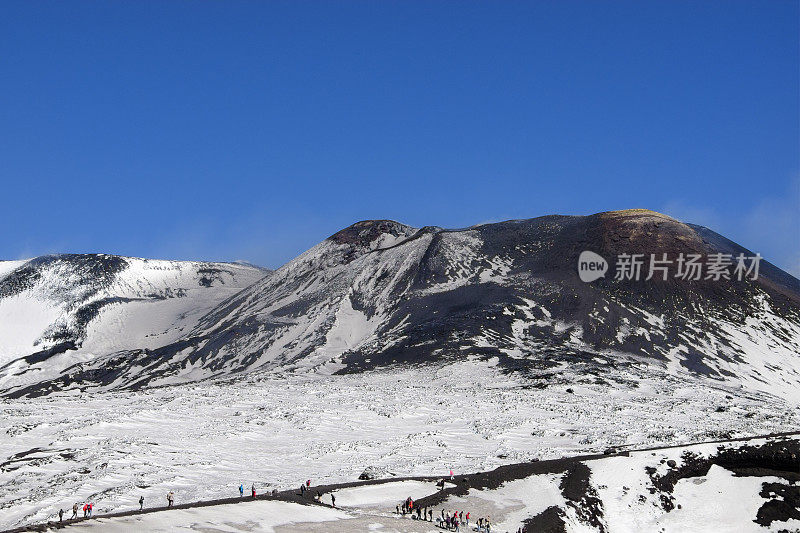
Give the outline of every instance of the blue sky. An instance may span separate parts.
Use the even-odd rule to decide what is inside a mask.
[[[4,2],[0,24],[0,181],[2,188],[0,257],[10,259],[55,252],[103,252],[176,259],[248,260],[274,268],[357,219],[388,218],[419,226],[461,227],[481,222],[553,214],[581,214],[643,206],[711,227],[798,275],[800,271],[800,167],[798,1],[661,2],[300,2]]]

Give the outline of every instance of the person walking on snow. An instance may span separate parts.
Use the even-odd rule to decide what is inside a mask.
[[[139,502],[140,506],[140,511],[142,511],[143,510],[144,498],[143,496],[140,496]]]
[[[88,506],[88,517],[91,517],[92,515],[93,503],[89,503]]]
[[[240,494],[240,498],[243,497],[244,487],[243,489],[243,484],[240,484],[239,489]]]
[[[251,490],[252,498],[255,499],[256,497],[256,490],[254,484],[253,484],[251,488]]]
[[[332,507],[336,507],[335,503],[335,499],[336,499],[334,494],[331,494]]]
[[[58,514],[59,518],[59,522],[62,522],[63,520],[63,516],[64,512],[63,509],[59,509]]]
[[[450,480],[453,481],[454,479],[454,473],[452,469],[450,469]]]
[[[79,506],[77,502],[73,504],[72,510],[73,512],[72,519],[77,519],[78,515],[78,512]]]
[[[89,505],[85,503],[83,506],[82,511],[83,509],[83,517],[86,518],[87,516],[88,506]]]
[[[167,495],[168,507],[172,507],[174,503],[174,492],[170,491]]]

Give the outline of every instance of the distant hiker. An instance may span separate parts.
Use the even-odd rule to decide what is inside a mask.
[[[431,509],[428,510],[429,517],[429,521],[432,522],[433,520],[432,518],[433,514],[433,510]]]
[[[396,514],[400,515],[401,514],[400,511],[400,506],[398,505],[396,505]]]
[[[83,517],[85,518],[87,517],[88,505],[89,504],[84,504],[82,509],[83,511]]]
[[[302,497],[304,494],[306,489],[305,488],[305,484],[303,484],[301,483],[300,491]]]
[[[256,497],[256,490],[254,484],[253,484],[251,488],[251,490],[252,498],[255,499]]]
[[[306,489],[308,490],[310,487],[311,481],[310,479],[306,481]]]
[[[59,518],[59,522],[62,522],[63,520],[63,516],[64,512],[63,509],[59,509],[58,514]]]
[[[91,517],[92,515],[93,504],[91,503],[89,503],[88,506],[88,517]]]
[[[336,499],[334,494],[331,494],[331,499],[333,508],[334,507],[336,507],[335,503],[335,499]]]
[[[322,494],[321,493],[318,489],[316,492],[315,499],[316,501],[320,501],[321,499]]]
[[[172,507],[174,503],[174,492],[170,491],[167,495],[168,507]]]
[[[243,484],[240,484],[239,489],[240,494],[240,498],[243,497],[244,487],[243,489]]]
[[[271,494],[273,497],[277,496],[278,492],[276,488],[272,488],[274,489],[272,490]]]
[[[453,481],[454,479],[454,473],[452,469],[450,469],[450,480]]]
[[[466,514],[465,520],[465,524],[467,527],[468,529],[469,525],[470,514],[468,511]]]
[[[140,496],[139,502],[140,506],[140,511],[144,510],[143,509],[143,505],[145,500],[144,501],[144,496]]]
[[[72,519],[77,519],[78,515],[78,512],[79,506],[77,502],[73,504],[72,510],[73,512]]]

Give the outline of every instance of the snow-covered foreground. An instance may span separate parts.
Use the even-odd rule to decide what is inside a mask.
[[[146,531],[260,532],[279,533],[319,531],[328,533],[362,531],[431,533],[439,530],[438,517],[461,512],[462,531],[478,531],[475,525],[478,518],[491,520],[493,533],[513,533],[524,524],[529,532],[547,531],[629,533],[656,531],[664,533],[721,533],[797,531],[799,519],[774,515],[766,524],[760,511],[790,498],[789,493],[800,491],[800,480],[789,480],[797,473],[756,468],[762,458],[788,457],[797,451],[797,437],[763,439],[632,452],[628,455],[521,464],[506,469],[458,479],[441,493],[434,482],[409,480],[333,488],[338,508],[330,507],[330,493],[323,494],[323,505],[271,500],[245,501],[114,517],[102,517],[69,525],[75,531],[131,532]],[[393,512],[396,505],[410,495],[425,511],[430,510],[431,521],[423,521]],[[728,461],[739,453],[748,467],[735,473],[714,463],[707,469],[697,467],[705,460],[720,460],[723,452]],[[662,485],[659,479],[672,476],[678,480],[671,489]],[[463,526],[469,512],[470,527]],[[450,488],[461,493],[455,497]]]
[[[163,504],[165,492],[173,490],[179,503],[238,495],[238,483],[255,484],[258,490],[295,487],[310,477],[313,483],[352,481],[369,465],[389,475],[441,475],[453,468],[457,473],[480,471],[511,463],[603,451],[609,446],[670,444],[793,430],[799,426],[797,409],[767,395],[710,387],[709,381],[655,373],[652,366],[609,368],[602,381],[586,378],[579,364],[561,369],[560,380],[541,390],[515,374],[505,375],[489,362],[473,360],[442,366],[424,366],[341,376],[266,376],[239,381],[195,384],[117,393],[55,395],[27,400],[3,400],[0,404],[0,528],[47,520],[60,508],[71,508],[73,502],[94,501],[96,513],[134,509],[141,494],[151,506]]]

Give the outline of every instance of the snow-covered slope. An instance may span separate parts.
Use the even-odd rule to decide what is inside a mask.
[[[634,210],[581,217],[552,216],[452,230],[430,227],[418,229],[390,221],[364,221],[343,230],[214,308],[171,344],[165,336],[119,355],[96,359],[82,371],[44,381],[36,374],[20,378],[16,394],[36,395],[51,390],[97,385],[105,388],[164,384],[253,371],[305,371],[347,373],[396,364],[415,364],[472,357],[497,358],[501,367],[547,381],[564,365],[583,363],[588,373],[601,377],[610,366],[639,364],[660,366],[677,375],[697,374],[720,383],[773,393],[800,402],[800,281],[762,260],[758,281],[661,279],[613,280],[616,255],[622,253],[667,254],[674,259],[678,254],[751,253],[705,228],[691,226],[651,211]],[[577,278],[577,259],[582,250],[592,250],[610,259],[610,275],[591,284]]]
[[[35,380],[40,381],[82,369],[103,356],[129,350],[151,348],[176,341],[195,326],[201,316],[221,302],[263,277],[267,272],[258,268],[239,264],[149,260],[97,254],[65,254],[18,261],[0,262],[0,388],[9,388]]]

